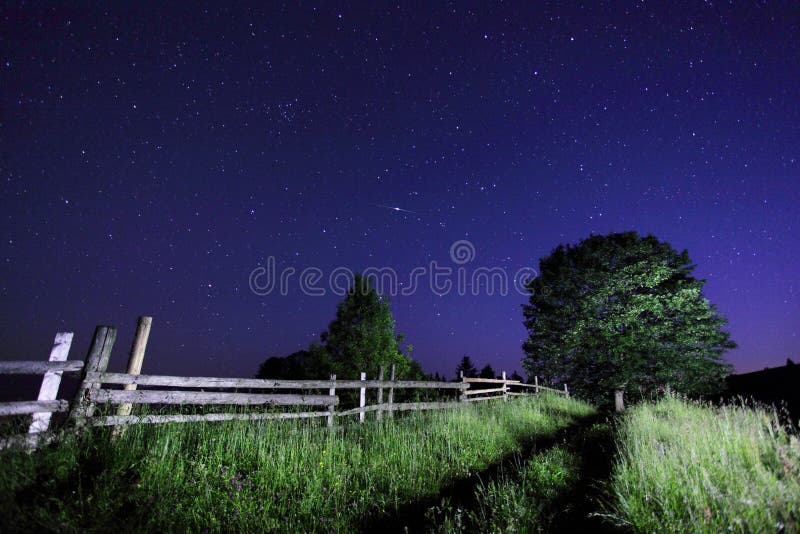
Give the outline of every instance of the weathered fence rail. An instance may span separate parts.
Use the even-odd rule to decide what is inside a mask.
[[[17,374],[23,375],[38,374],[43,374],[49,372],[77,372],[82,370],[84,365],[84,361],[75,360],[70,361],[49,361],[45,362],[37,361],[6,361],[0,362],[0,374],[12,375]]]
[[[98,383],[113,384],[135,384],[147,386],[166,386],[190,388],[227,388],[270,389],[325,389],[333,387],[337,389],[385,388],[442,389],[463,389],[461,382],[401,381],[359,380],[295,380],[240,378],[188,377],[161,375],[132,375],[120,373],[88,373],[86,377]]]
[[[395,367],[391,366],[388,380],[384,380],[384,368],[380,369],[377,379],[367,379],[366,373],[361,373],[360,380],[338,380],[335,374],[326,380],[297,380],[213,377],[198,377],[140,374],[152,318],[140,317],[130,354],[126,373],[106,372],[117,333],[113,326],[97,326],[85,361],[67,360],[73,333],[58,333],[48,362],[26,361],[0,362],[0,374],[44,374],[38,400],[0,403],[0,416],[34,415],[27,434],[0,439],[0,449],[10,446],[34,447],[53,438],[48,431],[52,413],[68,413],[68,420],[77,430],[89,426],[116,426],[115,435],[129,425],[183,422],[323,418],[332,426],[336,418],[357,416],[362,423],[370,412],[379,420],[400,411],[446,409],[462,406],[466,403],[526,395],[548,391],[570,396],[565,384],[563,391],[539,385],[537,377],[533,385],[506,379],[505,373],[498,379],[464,378],[457,382],[405,381],[395,379]],[[149,405],[165,411],[169,406],[220,406],[247,407],[247,412],[131,414],[133,405]],[[451,392],[458,394],[451,400],[422,400],[415,402],[395,402],[396,390],[411,390]],[[80,385],[72,401],[57,399],[62,373],[80,373]],[[358,390],[357,405],[341,407],[338,390]],[[376,390],[373,404],[367,404],[367,390]]]
[[[338,399],[320,395],[240,393],[228,392],[165,391],[143,390],[133,391],[121,390],[94,389],[89,392],[89,398],[91,402],[98,403],[121,404],[125,403],[138,404],[199,405],[274,406],[327,406],[331,404],[338,404]]]
[[[69,403],[65,400],[45,400],[43,401],[23,401],[7,402],[0,405],[0,415],[4,416],[46,413],[66,412],[69,408]]]

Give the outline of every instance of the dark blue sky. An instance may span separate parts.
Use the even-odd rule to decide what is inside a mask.
[[[252,375],[262,359],[307,347],[333,318],[338,295],[304,296],[295,276],[287,294],[256,295],[248,288],[251,271],[275,257],[276,269],[316,267],[327,277],[336,268],[392,267],[406,283],[414,267],[456,266],[449,257],[452,242],[468,239],[476,255],[464,268],[497,267],[510,274],[531,266],[560,243],[574,243],[592,233],[635,230],[689,250],[708,297],[729,320],[733,339],[741,346],[727,356],[740,372],[776,365],[800,356],[800,239],[800,11],[790,3],[598,3],[561,7],[547,3],[414,5],[294,4],[279,8],[198,6],[175,2],[73,7],[3,6],[0,10],[0,238],[0,342],[4,358],[44,359],[56,330],[76,331],[72,358],[83,358],[95,323],[121,327],[111,367],[124,366],[138,314],[155,316],[144,371],[193,375]],[[435,295],[426,285],[412,294],[392,297],[395,318],[426,370],[451,374],[463,353],[499,369],[520,370],[523,295]]]

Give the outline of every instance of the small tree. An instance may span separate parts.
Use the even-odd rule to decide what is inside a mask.
[[[333,371],[340,377],[354,377],[364,370],[371,377],[376,377],[380,366],[388,368],[394,363],[397,377],[407,377],[412,371],[416,376],[422,372],[418,365],[414,366],[410,357],[400,352],[399,345],[403,340],[403,335],[395,335],[395,324],[388,301],[373,288],[369,279],[356,274],[352,286],[342,302],[338,304],[335,318],[321,337]],[[405,351],[411,352],[410,344]]]
[[[488,364],[482,368],[478,376],[480,378],[485,378],[492,379],[496,378],[496,375],[494,369],[490,366],[492,365]]]
[[[468,355],[464,355],[456,368],[456,380],[460,379],[462,375],[466,378],[473,378],[477,377],[478,372]]]
[[[690,276],[693,266],[686,251],[680,253],[651,235],[641,238],[634,232],[589,237],[575,246],[561,245],[539,263],[539,276],[529,283],[529,305],[523,306],[524,323],[530,335],[523,347],[526,354],[523,364],[529,376],[538,375],[553,381],[567,381],[573,391],[593,400],[608,399],[610,391],[615,391],[619,408],[625,392],[650,392],[667,386],[689,395],[713,392],[720,389],[731,367],[722,361],[722,353],[735,346],[723,328],[726,321],[702,295],[703,281]]]

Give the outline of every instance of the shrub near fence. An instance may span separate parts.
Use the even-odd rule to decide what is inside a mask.
[[[454,408],[464,402],[503,399],[548,390],[569,396],[566,384],[563,391],[540,386],[537,379],[533,385],[503,378],[499,379],[462,378],[461,382],[396,381],[394,365],[389,369],[389,380],[384,380],[384,368],[380,369],[378,380],[368,380],[364,372],[358,380],[339,380],[334,374],[327,380],[296,380],[148,375],[140,374],[152,318],[140,317],[126,373],[110,373],[107,369],[117,332],[115,327],[98,325],[85,361],[66,361],[73,333],[58,333],[48,362],[0,362],[0,374],[45,374],[37,401],[0,403],[0,416],[34,414],[27,434],[0,440],[0,448],[11,446],[35,447],[40,441],[53,437],[48,432],[51,412],[69,412],[69,422],[78,429],[88,426],[124,426],[134,424],[205,421],[325,418],[328,426],[333,426],[336,417],[356,416],[364,423],[367,413],[374,412],[377,420],[400,411]],[[243,406],[252,411],[240,412],[131,414],[133,404],[155,406]],[[419,390],[457,393],[451,401],[394,402],[396,390]],[[80,386],[72,402],[56,399],[63,372],[81,372]],[[339,400],[337,391],[358,389],[358,406],[337,411]],[[376,403],[367,405],[366,392],[370,389],[376,390]],[[97,410],[98,405],[116,406],[116,414]],[[471,389],[474,384],[487,387]]]

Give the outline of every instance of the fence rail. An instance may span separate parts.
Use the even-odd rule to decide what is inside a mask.
[[[250,420],[293,419],[323,417],[327,417],[327,412],[314,411],[316,412],[292,412],[270,413],[220,413],[198,414],[178,414],[162,415],[158,414],[148,415],[107,416],[95,418],[90,422],[90,426],[126,426],[136,424],[154,424],[188,422]]]
[[[201,405],[227,405],[298,406],[327,406],[331,404],[338,405],[338,398],[334,397],[318,395],[266,394],[214,392],[140,390],[136,391],[97,389],[91,391],[89,395],[91,401],[97,403],[121,404],[125,403],[138,404]]]
[[[7,402],[0,404],[0,416],[19,415],[42,413],[67,412],[69,408],[69,403],[65,400],[46,400],[44,401],[23,401]]]
[[[140,317],[130,354],[126,373],[106,372],[117,333],[115,327],[97,326],[85,360],[67,360],[73,333],[57,333],[48,361],[0,361],[0,375],[43,374],[38,400],[0,403],[0,416],[16,416],[33,414],[28,433],[0,439],[0,449],[12,446],[33,447],[52,440],[54,435],[48,432],[52,413],[68,413],[68,419],[76,430],[89,426],[114,426],[116,435],[128,425],[209,421],[266,420],[326,418],[328,426],[332,426],[336,418],[356,416],[364,423],[367,414],[375,412],[375,418],[392,417],[395,412],[455,408],[466,403],[530,395],[529,388],[534,388],[533,394],[548,391],[570,396],[565,384],[563,391],[539,385],[537,377],[533,385],[506,379],[506,373],[496,379],[463,377],[456,382],[410,381],[396,380],[394,366],[390,367],[389,379],[384,381],[384,369],[380,368],[377,381],[361,373],[360,380],[339,380],[334,374],[327,380],[292,380],[251,378],[195,377],[140,374],[152,318]],[[268,409],[263,411],[215,413],[187,413],[131,415],[132,405],[171,406],[231,406]],[[395,402],[396,390],[434,390],[458,393],[452,401],[428,400],[413,402]],[[63,373],[80,373],[80,384],[72,402],[56,398]],[[337,410],[341,402],[337,390],[358,390],[358,405]],[[116,415],[96,412],[99,405],[116,407]],[[375,403],[367,405],[367,392],[375,389]],[[279,411],[287,407],[298,407],[298,411]]]
[[[0,374],[12,374],[33,375],[42,374],[48,372],[77,372],[82,370],[84,365],[84,361],[75,360],[70,361],[4,361],[0,362]]]
[[[94,373],[87,373],[87,378],[96,383],[109,384],[134,384],[148,386],[162,386],[204,388],[238,388],[261,389],[327,389],[333,387],[337,389],[385,388],[408,389],[463,389],[462,383],[456,382],[405,381],[355,380],[293,380],[241,378],[199,377],[189,377],[158,375],[135,375],[119,373]]]
[[[502,393],[506,392],[506,388],[493,388],[489,389],[483,389],[467,391],[464,392],[465,395],[479,395],[484,394],[495,393],[499,392]]]

